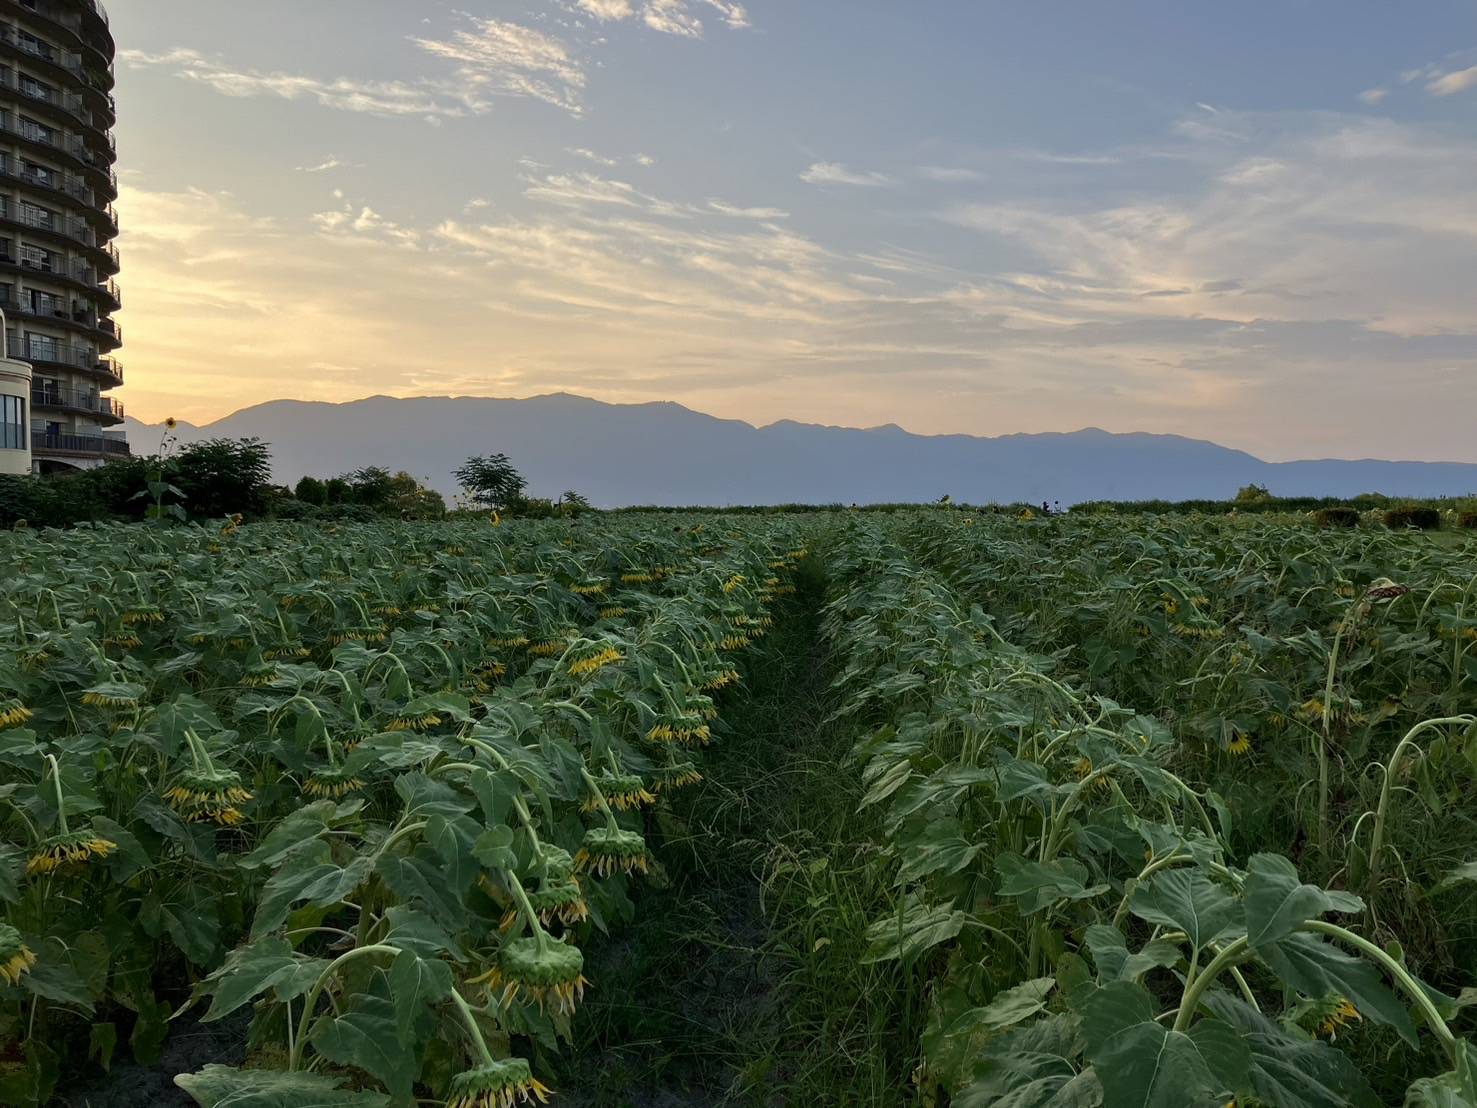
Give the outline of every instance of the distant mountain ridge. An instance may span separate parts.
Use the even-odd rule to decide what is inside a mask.
[[[1477,493],[1477,464],[1331,460],[1268,463],[1245,452],[1176,435],[1086,430],[993,437],[916,435],[891,424],[869,430],[781,421],[762,427],[699,413],[675,403],[611,404],[562,392],[523,399],[471,397],[374,397],[342,403],[277,400],[247,408],[202,427],[180,422],[175,431],[182,442],[218,437],[257,437],[271,444],[277,481],[291,485],[304,475],[331,476],[371,464],[409,472],[446,494],[457,491],[451,472],[471,455],[506,452],[529,480],[531,495],[554,496],[573,488],[600,506],[920,502],[948,495],[963,503],[1228,498],[1249,483],[1263,484],[1282,496],[1349,496],[1376,491],[1396,496],[1429,497]],[[126,427],[135,453],[153,452],[164,428],[128,420]]]

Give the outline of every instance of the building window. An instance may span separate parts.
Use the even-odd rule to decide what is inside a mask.
[[[58,346],[56,338],[52,336],[42,335],[27,331],[26,336],[27,360],[40,360],[54,362],[58,360]]]
[[[21,175],[31,179],[38,183],[50,186],[53,182],[53,170],[48,167],[24,160],[21,163]]]
[[[51,229],[54,225],[54,213],[50,210],[23,200],[20,206],[21,221],[30,226]]]
[[[50,44],[25,30],[18,30],[18,38],[23,50],[51,61],[54,56],[54,51]]]
[[[35,120],[22,116],[20,120],[20,133],[25,137],[31,140],[50,144],[54,143],[54,133],[53,129]]]
[[[19,247],[20,261],[21,265],[47,272],[51,272],[53,268],[53,256],[51,252],[28,243],[22,242]]]
[[[22,92],[34,98],[49,101],[53,99],[54,91],[51,87],[27,75],[19,75],[19,87]]]
[[[0,448],[18,450],[27,449],[27,433],[28,427],[25,398],[11,395],[0,395]]]
[[[64,298],[52,293],[34,289],[26,289],[23,295],[27,308],[32,314],[49,315],[63,317],[67,316],[66,303]]]

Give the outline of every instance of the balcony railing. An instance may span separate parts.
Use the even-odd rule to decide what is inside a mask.
[[[121,370],[112,359],[107,358],[86,347],[60,342],[49,342],[35,338],[22,338],[12,330],[9,337],[9,350],[12,357],[34,363],[59,366],[80,371],[106,373],[121,378]]]
[[[56,408],[87,413],[121,421],[124,417],[124,406],[113,398],[64,388],[35,385],[31,391],[32,406]]]
[[[58,433],[32,433],[32,453],[60,453],[101,457],[127,457],[132,452],[126,439],[101,436]]]
[[[18,298],[13,292],[0,291],[0,308],[9,316],[39,320],[47,323],[80,325],[110,336],[115,345],[121,346],[123,342],[122,327],[110,318],[99,317],[93,305],[74,301],[69,304],[66,300],[54,297],[43,299],[39,297]],[[100,367],[98,371],[112,373],[112,369],[104,369]]]
[[[54,89],[23,77],[7,66],[0,70],[0,86],[12,90],[28,100],[50,106],[66,113],[84,126],[103,133],[110,143],[110,149],[116,156],[116,148],[108,131],[109,124],[104,120],[100,120],[88,107],[80,94],[64,90]]]
[[[13,206],[6,197],[0,197],[0,217],[23,225],[63,236],[90,249],[100,249],[95,230],[83,220],[73,216],[62,216],[47,212],[28,211],[24,206]]]
[[[116,174],[111,167],[110,158],[94,151],[81,139],[67,134],[59,129],[36,124],[15,116],[9,112],[0,112],[0,130],[16,135],[26,140],[66,154],[90,169],[108,179],[112,191],[116,196],[117,188]]]
[[[58,66],[80,77],[84,74],[80,59],[47,43],[34,41],[6,25],[0,25],[0,41],[8,44],[21,52],[53,65]]]
[[[16,179],[29,186],[48,189],[63,193],[89,207],[93,207],[95,200],[93,191],[79,178],[65,172],[26,166],[17,157],[0,153],[0,176]]]
[[[118,386],[122,386],[124,382],[124,372],[122,364],[117,359],[110,356],[103,355],[96,358],[98,372],[107,374],[116,380]],[[121,329],[119,333],[121,343]]]

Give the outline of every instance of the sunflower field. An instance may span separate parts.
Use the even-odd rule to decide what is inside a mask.
[[[570,1059],[583,1053],[606,1075],[621,1050],[669,1060],[677,1037],[720,999],[698,967],[672,987],[699,1010],[625,1045],[610,1011],[658,1007],[638,965],[609,956],[646,933],[666,945],[680,904],[714,907],[718,882],[753,904],[742,1020],[694,1035],[705,1092],[661,1086],[659,1061],[640,1077],[672,1103],[1333,1108],[1385,1104],[1477,1106],[1477,540],[1321,527],[1303,516],[1022,518],[940,510],[751,516],[651,513],[549,521],[87,527],[0,535],[0,1104],[65,1104],[123,1064],[160,1067],[185,1027],[238,1027],[230,1061],[197,1059],[169,1074],[178,1095],[205,1108],[643,1103],[633,1091],[590,1093]],[[621,998],[591,1032],[587,1012],[603,995]]]

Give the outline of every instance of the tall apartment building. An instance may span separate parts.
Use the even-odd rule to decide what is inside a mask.
[[[123,421],[123,406],[105,393],[123,384],[123,370],[113,354],[123,337],[111,314],[122,307],[115,277],[118,272],[115,163],[114,46],[106,12],[96,0],[0,0],[0,304],[7,321],[9,359],[31,363],[28,410],[19,412],[35,473],[91,467],[130,451],[119,426]],[[16,427],[16,396],[6,398],[0,422]],[[0,436],[0,450],[16,435],[13,430]]]

